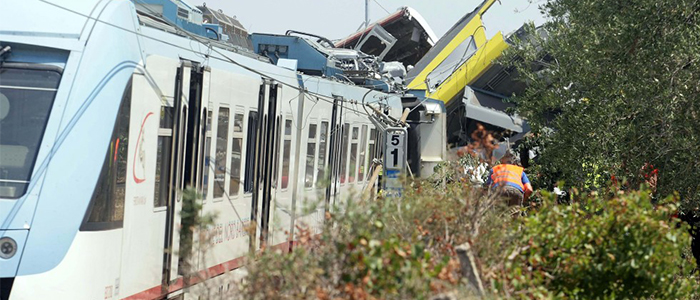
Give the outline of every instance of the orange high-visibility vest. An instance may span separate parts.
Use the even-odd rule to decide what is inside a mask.
[[[522,178],[523,168],[515,165],[505,164],[501,164],[494,167],[491,177],[494,186],[499,184],[509,182],[517,185],[520,189],[524,191],[524,186],[522,182]]]

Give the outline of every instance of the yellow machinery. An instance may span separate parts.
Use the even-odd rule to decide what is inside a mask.
[[[501,31],[489,40],[486,40],[485,28],[482,24],[482,16],[497,0],[485,0],[471,13],[466,15],[445,34],[438,42],[407,74],[408,90],[424,90],[426,97],[440,100],[446,103],[462,95],[466,86],[474,82],[492,66],[494,59],[498,58],[508,46]]]
[[[517,80],[516,72],[510,67],[494,63],[509,45],[501,32],[496,33],[492,38],[487,40],[486,31],[482,21],[483,16],[497,0],[485,0],[472,12],[466,15],[455,24],[407,74],[408,91],[420,98],[434,99],[444,103],[447,115],[446,129],[447,141],[450,146],[461,146],[470,142],[471,133],[482,125],[504,138],[509,138],[510,142],[517,141],[529,131],[528,123],[515,115],[510,115],[505,111],[514,104],[502,100],[525,89],[525,83]],[[522,27],[512,34],[522,38],[526,33]]]

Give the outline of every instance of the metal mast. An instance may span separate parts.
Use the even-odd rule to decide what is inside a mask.
[[[365,0],[365,27],[366,29],[369,25],[369,1],[371,0]]]

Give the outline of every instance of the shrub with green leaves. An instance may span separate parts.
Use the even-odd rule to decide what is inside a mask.
[[[302,226],[296,229],[299,243],[291,255],[266,251],[248,266],[248,275],[239,295],[245,299],[428,299],[441,293],[457,290],[460,282],[459,263],[454,251],[454,246],[476,238],[481,227],[481,232],[488,232],[491,227],[484,220],[484,214],[496,214],[492,203],[469,185],[460,181],[437,186],[429,182],[417,182],[407,188],[403,198],[383,198],[364,202],[351,199],[342,207],[327,215],[327,223],[321,235],[313,236]]]
[[[636,191],[627,193],[619,192],[611,198],[594,195],[581,197],[581,201],[568,205],[557,205],[553,196],[546,197],[541,207],[518,221],[519,225],[511,229],[516,241],[505,255],[503,272],[493,280],[494,286],[500,290],[511,288],[522,298],[534,297],[537,292],[546,290],[561,297],[575,299],[613,299],[617,298],[634,299],[646,298],[663,299],[688,299],[691,294],[691,283],[687,271],[692,262],[683,262],[682,251],[687,248],[690,241],[686,227],[670,216],[677,211],[673,204],[652,205],[649,191]]]
[[[700,115],[700,47],[700,2],[695,0],[643,0],[629,1],[607,0],[547,0],[535,2],[548,20],[543,26],[546,35],[540,35],[531,28],[531,35],[508,49],[503,62],[515,68],[523,81],[529,85],[526,91],[510,99],[517,104],[517,113],[528,120],[540,151],[532,178],[534,183],[551,190],[558,181],[564,181],[567,187],[590,189],[604,186],[612,177],[627,178],[633,188],[644,182],[644,166],[658,169],[658,193],[663,196],[679,192],[684,212],[700,214],[700,186],[695,176],[688,176],[700,168],[697,155],[700,151],[700,127],[697,120]]]
[[[603,194],[574,194],[572,205],[558,204],[554,195],[542,192],[540,206],[527,210],[527,216],[513,217],[499,199],[460,179],[448,184],[418,181],[407,187],[401,199],[389,198],[363,202],[351,200],[327,215],[327,224],[319,236],[301,226],[297,229],[295,250],[288,255],[267,250],[246,266],[248,274],[236,297],[247,299],[430,299],[442,293],[452,292],[456,299],[467,299],[475,294],[465,286],[454,247],[470,242],[478,272],[487,290],[487,298],[562,299],[687,299],[691,297],[692,269],[695,265],[690,255],[682,256],[690,244],[686,226],[671,218],[676,209],[669,198],[653,206],[648,191],[613,191]]]

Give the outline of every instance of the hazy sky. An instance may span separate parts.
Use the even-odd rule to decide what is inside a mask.
[[[354,33],[364,21],[364,0],[207,0],[186,0],[189,4],[200,5],[205,1],[208,7],[222,9],[227,15],[234,15],[251,32],[257,32],[283,34],[286,30],[290,29],[322,35],[330,39],[339,39]],[[370,0],[370,23],[379,20],[388,15],[382,7],[393,14],[401,6],[408,6],[417,10],[424,18],[439,38],[464,15],[472,11],[483,0]],[[532,20],[538,25],[543,19],[536,4],[528,0],[501,0],[501,5],[497,2],[483,17],[489,38],[498,31],[508,33],[518,28],[527,20]]]

